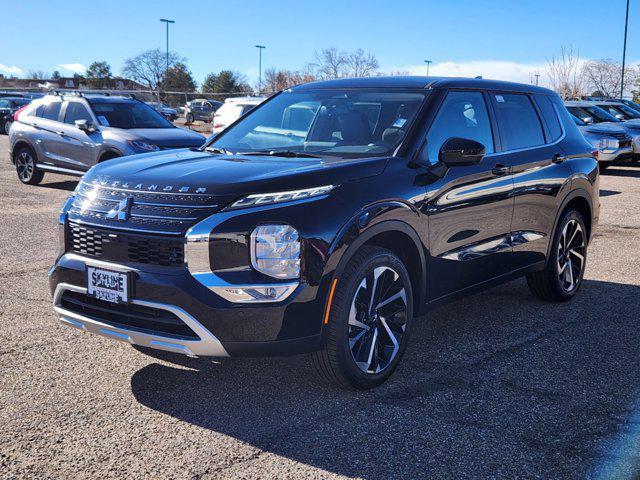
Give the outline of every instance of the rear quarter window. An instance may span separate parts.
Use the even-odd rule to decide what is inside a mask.
[[[551,99],[546,95],[540,94],[536,94],[535,97],[536,102],[542,114],[545,123],[549,132],[550,136],[547,143],[551,143],[554,142],[560,138],[562,134],[562,130],[558,116]]]

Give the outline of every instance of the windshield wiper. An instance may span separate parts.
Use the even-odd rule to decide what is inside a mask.
[[[268,151],[267,150],[263,151],[258,151],[240,152],[237,153],[241,155],[268,156],[282,157],[289,158],[293,157],[302,158],[322,158],[318,156],[308,153],[289,150],[272,150]]]
[[[206,147],[204,150],[209,153],[218,154],[233,155],[233,153],[225,149],[217,147]]]

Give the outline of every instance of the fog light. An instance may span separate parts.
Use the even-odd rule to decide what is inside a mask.
[[[229,286],[210,287],[213,291],[230,302],[237,303],[251,303],[274,302],[285,300],[294,291],[298,284],[281,284],[258,286]]]
[[[297,230],[288,225],[263,225],[254,229],[251,235],[251,258],[252,266],[258,271],[272,277],[282,279],[289,279],[300,278],[300,243]]]

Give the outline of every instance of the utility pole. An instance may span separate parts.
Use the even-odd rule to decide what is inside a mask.
[[[429,72],[430,64],[433,62],[430,60],[424,60],[424,61],[427,65],[427,76],[429,76]]]
[[[259,49],[259,79],[258,94],[260,94],[262,87],[262,50],[266,48],[266,46],[260,45],[255,45],[255,47]]]
[[[536,81],[535,80],[535,85],[538,86],[539,84],[539,78],[540,74],[536,73],[537,74],[534,74]]]
[[[169,68],[169,24],[172,24],[176,22],[174,20],[164,19],[160,19],[160,21],[165,23],[166,25],[166,68],[165,75]]]
[[[626,5],[626,13],[625,22],[624,37],[623,56],[622,61],[621,84],[620,97],[623,98],[624,86],[625,65],[626,57],[627,35],[628,22],[629,12],[629,5],[630,1],[627,0]]]

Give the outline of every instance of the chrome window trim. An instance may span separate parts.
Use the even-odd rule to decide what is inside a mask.
[[[116,327],[100,321],[65,309],[61,304],[61,299],[64,292],[69,291],[86,294],[86,288],[64,283],[59,283],[56,288],[53,301],[54,309],[62,323],[82,330],[109,338],[141,346],[183,354],[192,357],[205,356],[228,357],[229,355],[220,341],[191,315],[181,308],[172,305],[133,299],[131,303],[143,306],[165,310],[171,312],[179,318],[190,328],[195,332],[200,340],[189,340],[179,339],[158,334],[145,333],[120,327]]]

